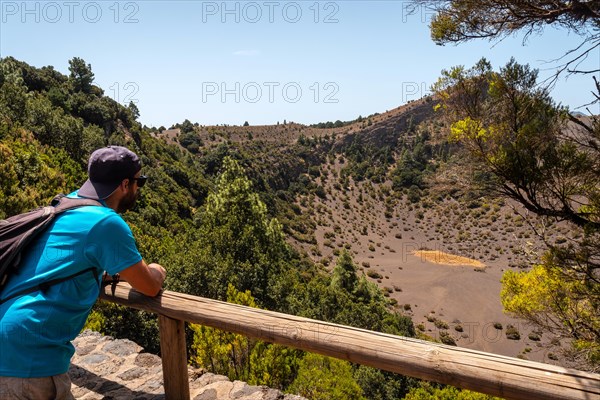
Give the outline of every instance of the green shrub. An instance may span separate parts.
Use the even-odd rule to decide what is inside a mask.
[[[368,272],[367,270],[367,276],[374,279],[382,279],[383,277],[382,275],[377,272],[373,270],[369,270]]]
[[[325,190],[322,185],[318,185],[314,190],[314,193],[319,197],[322,199],[326,199],[327,197],[327,195]]]
[[[444,321],[439,319],[435,319],[434,321],[434,325],[439,329],[447,329],[449,328],[448,323]]]
[[[445,331],[440,331],[439,335],[440,341],[444,344],[454,346],[456,346],[456,343],[454,339]]]
[[[507,328],[505,333],[507,338],[511,340],[519,340],[520,338],[520,334],[518,330],[518,329],[511,325],[507,325]]]

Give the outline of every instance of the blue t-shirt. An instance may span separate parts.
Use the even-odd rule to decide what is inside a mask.
[[[48,229],[36,237],[23,256],[18,272],[11,275],[0,297],[5,297],[46,280],[68,276],[94,266],[97,271],[86,273],[50,287],[45,291],[38,291],[18,297],[0,305],[0,375],[25,378],[51,376],[67,372],[74,349],[71,342],[82,329],[89,313],[99,294],[99,286],[104,270],[113,275],[139,262],[142,258],[137,249],[131,230],[122,218],[109,207],[86,206],[66,211],[55,218]],[[75,197],[76,192],[68,196]]]

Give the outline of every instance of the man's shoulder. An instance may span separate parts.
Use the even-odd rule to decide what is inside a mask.
[[[104,215],[115,215],[120,217],[114,210],[109,207],[107,207],[103,200],[96,200],[100,204],[94,205],[86,205],[67,211],[74,211],[76,210]],[[86,199],[86,198],[78,195],[76,191],[64,196],[70,199]]]
[[[86,205],[65,211],[58,216],[62,223],[73,224],[77,225],[81,227],[86,226],[88,229],[99,224],[125,224],[121,216],[112,209],[108,207],[101,201],[99,205]],[[73,192],[65,197],[72,198],[79,198],[83,199],[84,197],[77,196],[77,192]]]
[[[88,234],[119,236],[119,232],[126,235],[131,235],[131,229],[119,213],[106,205],[104,201],[100,200],[101,205],[95,206],[83,206],[64,212],[63,222],[71,229],[88,230]],[[81,196],[75,191],[66,196],[70,198],[86,198]]]

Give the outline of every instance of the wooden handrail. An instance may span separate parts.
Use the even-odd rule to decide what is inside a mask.
[[[114,286],[107,286],[101,294],[102,299],[142,310],[153,312],[173,320],[190,322],[241,334],[268,342],[280,344],[430,381],[437,382],[509,399],[580,399],[595,400],[600,398],[600,375],[541,363],[403,337],[335,324],[168,291],[154,298],[147,297],[137,292],[124,282]],[[163,371],[166,365],[181,364],[186,354],[174,354],[177,347],[182,348],[180,343],[165,352],[163,347]],[[179,378],[167,370],[164,375],[166,398],[179,398],[176,394],[167,392],[167,388],[178,385],[169,381]],[[181,341],[183,331],[174,340]],[[161,347],[163,344],[163,333],[161,329]]]

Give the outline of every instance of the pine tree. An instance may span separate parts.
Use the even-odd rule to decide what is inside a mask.
[[[250,290],[260,304],[267,308],[275,308],[274,290],[269,289],[278,285],[288,252],[281,226],[277,219],[268,217],[266,206],[252,189],[252,183],[246,176],[243,168],[233,158],[227,157],[223,160],[223,171],[218,180],[216,191],[208,196],[205,207],[199,218],[200,228],[200,240],[198,244],[203,254],[203,261],[207,263],[211,274],[203,274],[208,281],[208,296],[224,300],[229,282],[241,291]]]

